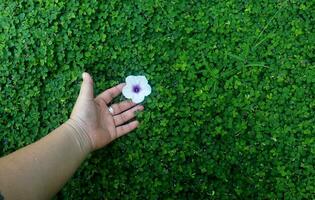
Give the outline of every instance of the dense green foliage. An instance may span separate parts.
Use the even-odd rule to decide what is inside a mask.
[[[315,0],[273,0],[179,1],[139,0],[132,1],[60,0],[0,0],[0,155],[5,155],[46,135],[68,118],[79,91],[82,71],[90,72],[94,78],[96,94],[124,80],[127,75],[146,75],[152,87],[152,94],[144,101],[145,111],[137,116],[142,124],[136,131],[114,142],[107,147],[92,154],[58,195],[57,199],[237,199],[315,199],[315,54]]]

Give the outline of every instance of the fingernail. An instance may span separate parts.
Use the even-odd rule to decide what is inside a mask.
[[[86,72],[83,72],[82,75],[82,76],[83,81],[86,77]]]

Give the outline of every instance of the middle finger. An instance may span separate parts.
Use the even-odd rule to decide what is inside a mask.
[[[136,106],[118,115],[113,116],[115,125],[118,126],[125,123],[126,122],[131,119],[135,117],[135,112],[137,111],[141,111],[145,108],[141,105],[137,105],[139,106]]]
[[[131,108],[137,104],[127,100],[125,101],[111,105],[110,107],[112,107],[113,111],[113,115],[116,115],[121,113]]]

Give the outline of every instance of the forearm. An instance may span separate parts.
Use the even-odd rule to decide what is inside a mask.
[[[73,120],[69,120],[40,140],[0,159],[0,191],[5,199],[48,199],[58,192],[66,182],[73,174],[92,149],[92,145],[90,139],[84,130],[79,127]]]

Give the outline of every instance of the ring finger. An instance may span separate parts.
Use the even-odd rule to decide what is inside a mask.
[[[139,106],[136,106],[118,115],[113,116],[115,125],[118,126],[125,123],[126,122],[131,119],[135,117],[135,112],[137,111],[141,111],[145,108],[141,105],[137,105]]]
[[[136,104],[131,101],[125,100],[127,101],[125,101],[111,105],[110,107],[112,108],[112,115],[116,115],[121,113],[131,108],[136,105]]]

